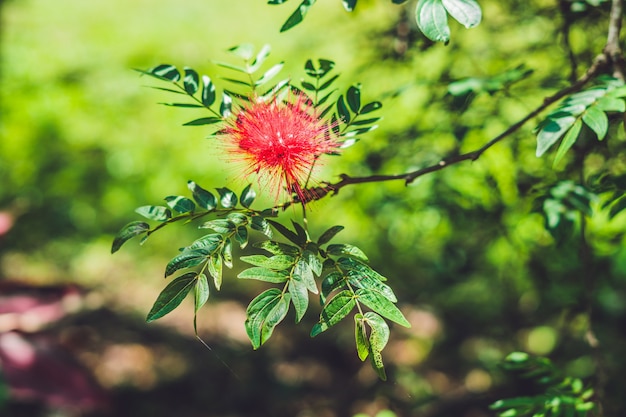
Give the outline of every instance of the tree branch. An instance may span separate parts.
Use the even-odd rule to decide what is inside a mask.
[[[553,104],[566,96],[579,91],[594,77],[612,68],[615,77],[626,81],[626,61],[623,56],[619,41],[619,37],[622,24],[623,4],[624,0],[612,0],[606,44],[601,54],[596,57],[592,64],[584,74],[569,86],[544,99],[543,103],[520,120],[476,150],[463,154],[446,157],[435,164],[418,170],[396,175],[375,175],[363,177],[353,177],[346,174],[340,174],[341,180],[335,183],[325,182],[322,186],[304,189],[305,203],[322,199],[329,194],[334,195],[338,193],[340,189],[350,185],[377,182],[404,180],[406,186],[418,178],[429,173],[439,171],[449,166],[465,161],[475,161],[487,150],[494,145],[512,134]],[[294,203],[301,203],[297,196],[292,200],[276,207],[284,209]]]

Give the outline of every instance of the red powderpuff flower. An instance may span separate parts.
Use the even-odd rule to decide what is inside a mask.
[[[320,117],[310,102],[302,95],[297,95],[285,103],[277,98],[267,101],[254,97],[249,102],[233,112],[233,116],[221,133],[228,144],[228,152],[237,160],[245,163],[244,176],[256,173],[279,198],[282,187],[289,192],[295,192],[302,203],[307,201],[304,188],[318,158],[323,154],[337,152],[340,145],[332,136],[331,127]]]

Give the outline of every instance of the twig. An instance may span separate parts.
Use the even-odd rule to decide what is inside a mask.
[[[310,188],[304,191],[308,202],[321,199],[330,193],[333,195],[338,193],[340,189],[349,185],[400,180],[404,180],[407,185],[423,175],[441,170],[449,166],[465,161],[475,161],[487,150],[494,145],[512,134],[551,105],[568,95],[578,91],[593,78],[598,75],[606,69],[608,62],[606,54],[598,55],[588,70],[573,84],[544,99],[541,105],[504,131],[476,150],[467,153],[444,158],[435,164],[418,170],[396,175],[375,175],[363,177],[353,177],[346,174],[340,174],[341,180],[335,183],[326,183],[320,187]]]

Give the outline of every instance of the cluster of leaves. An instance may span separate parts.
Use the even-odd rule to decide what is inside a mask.
[[[537,126],[537,145],[536,154],[539,158],[552,146],[561,140],[555,156],[554,162],[555,166],[576,142],[583,139],[595,136],[599,142],[606,137],[609,127],[609,115],[617,113],[624,113],[626,109],[626,104],[624,100],[626,96],[626,87],[623,81],[608,77],[599,77],[597,85],[571,95],[564,99],[556,109],[548,114],[544,120]]]
[[[579,222],[581,214],[591,217],[592,211],[591,203],[597,199],[597,195],[581,185],[569,180],[565,180],[557,183],[551,187],[543,197],[537,200],[545,220],[545,226],[558,244],[562,243],[572,236],[576,225]]]
[[[478,3],[473,0],[418,0],[415,11],[416,21],[419,28],[429,39],[446,43],[450,41],[450,29],[448,25],[448,14],[460,23],[467,28],[475,27],[479,24],[482,18],[482,11]],[[316,3],[316,0],[303,0],[297,8],[288,18],[283,25],[280,30],[282,32],[286,31],[301,23],[311,7]],[[357,4],[357,0],[340,0],[346,11],[350,12],[354,10]],[[269,0],[268,4],[276,5],[285,3],[288,0]],[[407,0],[390,0],[395,4],[403,4]]]
[[[176,102],[160,103],[168,106],[184,108],[206,108],[212,116],[199,118],[184,123],[185,126],[211,125],[222,122],[230,116],[234,99],[247,101],[254,96],[259,99],[285,98],[289,91],[305,95],[318,112],[317,117],[323,118],[331,112],[329,125],[332,129],[334,135],[343,143],[342,147],[348,147],[357,141],[356,137],[376,129],[380,117],[361,117],[383,107],[381,102],[375,101],[361,105],[361,86],[357,84],[350,86],[344,94],[340,94],[330,105],[328,102],[338,90],[331,88],[340,74],[330,74],[336,64],[332,61],[319,58],[317,67],[311,59],[307,60],[303,69],[308,78],[301,80],[301,88],[292,84],[290,79],[282,79],[259,93],[260,88],[264,87],[279,74],[284,65],[283,61],[275,64],[258,76],[257,75],[272,50],[267,44],[256,53],[252,44],[242,44],[227,50],[243,61],[243,65],[235,65],[223,62],[215,61],[216,65],[234,72],[234,77],[221,77],[235,87],[245,88],[245,92],[241,93],[227,88],[223,89],[221,102],[217,105],[216,87],[208,75],[199,75],[197,71],[189,67],[184,67],[182,73],[175,65],[162,64],[147,70],[136,70],[141,73],[171,84],[175,88],[152,87],[160,90],[188,96],[192,102]]]
[[[535,384],[542,392],[536,395],[499,400],[492,404],[490,408],[497,411],[499,417],[522,417],[526,416],[539,417],[585,417],[596,407],[591,400],[594,391],[590,388],[585,388],[583,381],[577,378],[564,377],[560,375],[549,359],[540,357],[533,357],[523,352],[513,352],[507,356],[503,365],[504,369],[522,379],[529,380]]]
[[[169,196],[165,198],[166,206],[142,206],[135,211],[146,218],[160,223],[153,227],[145,221],[130,222],[117,234],[112,246],[112,252],[119,250],[124,243],[134,237],[143,235],[142,243],[153,233],[171,223],[182,221],[188,222],[211,217],[200,224],[198,228],[213,230],[185,247],[169,261],[165,269],[165,278],[180,272],[161,292],[147,316],[147,321],[153,321],[173,311],[193,289],[196,313],[208,301],[210,290],[209,277],[217,291],[222,287],[223,267],[233,268],[233,244],[244,250],[248,244],[251,231],[256,231],[266,238],[252,245],[266,253],[241,256],[242,261],[253,266],[238,273],[238,279],[251,279],[279,285],[264,291],[251,301],[246,311],[247,317],[245,328],[254,349],[258,348],[270,338],[275,328],[286,316],[291,304],[295,311],[295,321],[300,322],[309,307],[309,293],[318,294],[322,308],[319,321],[311,331],[312,338],[334,326],[354,311],[356,345],[359,358],[363,360],[370,356],[372,365],[382,379],[386,378],[381,353],[388,341],[389,327],[384,318],[408,327],[409,323],[395,305],[397,299],[391,288],[385,283],[386,279],[367,265],[368,258],[358,247],[347,244],[329,243],[344,227],[335,225],[313,242],[304,226],[292,221],[293,230],[272,219],[278,214],[272,209],[258,211],[250,207],[257,195],[249,185],[238,196],[228,188],[217,188],[217,196],[190,180],[187,185],[192,194],[192,199],[182,196]],[[272,239],[276,230],[287,242]]]

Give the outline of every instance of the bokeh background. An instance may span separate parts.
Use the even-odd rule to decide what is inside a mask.
[[[135,0],[4,0],[2,6],[0,165],[0,353],[0,416],[348,416],[388,409],[400,416],[488,416],[491,401],[525,391],[511,382],[497,364],[514,349],[550,357],[569,375],[603,383],[607,411],[624,409],[626,284],[625,214],[609,219],[598,201],[586,228],[594,262],[582,264],[577,239],[556,246],[535,203],[547,186],[563,179],[585,179],[607,168],[623,169],[624,134],[617,127],[602,146],[585,155],[582,173],[569,159],[552,170],[550,158],[536,159],[532,123],[486,152],[478,161],[460,164],[421,178],[408,186],[400,182],[352,186],[312,206],[309,222],[314,236],[336,223],[346,226],[340,238],[363,249],[396,292],[412,329],[395,328],[384,354],[390,379],[383,383],[355,354],[351,322],[311,339],[307,336],[317,314],[314,308],[297,327],[290,314],[265,347],[253,352],[244,331],[245,306],[265,286],[236,280],[237,267],[226,276],[222,292],[213,292],[197,323],[210,351],[194,338],[191,301],[159,321],[145,325],[144,318],[164,284],[163,267],[180,248],[200,235],[193,228],[174,225],[155,235],[141,248],[134,240],[113,256],[109,253],[113,237],[123,225],[136,218],[134,207],[160,203],[166,195],[186,195],[186,181],[192,179],[206,188],[243,186],[233,169],[221,161],[219,146],[207,138],[211,128],[181,126],[202,113],[157,105],[174,99],[164,92],[145,87],[159,84],[133,71],[165,63],[191,67],[218,80],[228,74],[211,60],[236,62],[225,50],[243,42],[273,46],[267,65],[286,60],[281,76],[299,80],[305,60],[323,58],[336,61],[341,89],[360,81],[364,101],[382,100],[382,125],[338,158],[327,161],[318,177],[333,181],[340,175],[395,174],[434,164],[444,156],[477,149],[569,82],[571,66],[564,51],[560,11],[553,1],[481,1],[485,21],[469,31],[452,22],[452,43],[433,45],[417,31],[413,17],[414,1],[402,6],[379,0],[361,0],[355,13],[345,13],[339,1],[318,1],[302,24],[282,35],[278,30],[298,2],[273,7],[256,0],[187,0],[183,2]],[[571,42],[580,74],[604,45],[607,7],[591,8],[571,27]],[[601,349],[591,349],[587,340],[591,321]],[[448,91],[449,82],[464,81],[469,90]],[[487,83],[498,74],[513,74],[511,82]],[[297,212],[289,210],[280,217],[286,221]]]

